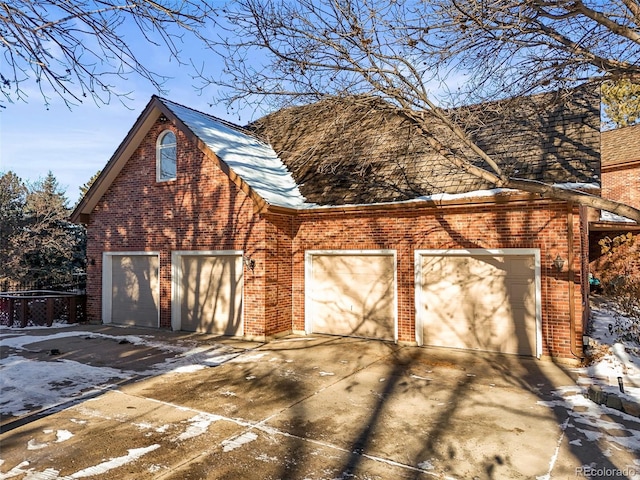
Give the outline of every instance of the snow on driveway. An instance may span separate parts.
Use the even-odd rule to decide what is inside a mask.
[[[133,335],[110,335],[76,330],[64,331],[65,324],[56,324],[62,331],[52,334],[50,326],[44,335],[33,335],[34,331],[42,330],[42,327],[4,328],[0,331],[0,346],[10,348],[12,353],[0,360],[0,390],[2,394],[0,401],[0,416],[21,416],[38,409],[46,409],[72,400],[80,395],[90,395],[99,391],[111,389],[118,383],[137,377],[151,376],[166,373],[186,373],[227,362],[238,357],[240,351],[220,344],[194,347],[160,341],[152,335],[137,336]],[[95,366],[80,362],[52,356],[46,361],[29,358],[21,353],[35,353],[29,346],[45,341],[68,338],[69,337],[95,338],[147,347],[166,352],[167,356],[163,362],[155,364],[145,371],[140,372],[103,366]],[[30,335],[24,335],[24,331],[29,331]]]
[[[221,344],[197,346],[165,341],[154,335],[109,335],[84,331],[67,330],[58,324],[59,331],[46,330],[46,334],[38,335],[37,328],[0,330],[0,345],[9,352],[0,362],[0,413],[4,416],[20,416],[31,412],[64,404],[75,399],[88,397],[91,393],[114,389],[118,384],[136,377],[157,375],[168,373],[180,374],[229,362],[263,361],[264,352],[243,351]],[[640,402],[640,348],[628,342],[619,342],[608,326],[615,322],[615,315],[605,308],[595,308],[593,312],[593,331],[591,335],[601,352],[599,359],[592,365],[576,370],[579,375],[579,383],[556,389],[553,400],[536,402],[542,406],[566,410],[569,416],[559,427],[561,434],[557,440],[556,454],[549,460],[549,474],[538,478],[542,480],[552,478],[557,457],[563,443],[582,448],[588,441],[608,445],[610,450],[622,450],[640,453],[640,421],[636,418],[619,411],[595,404],[585,397],[587,385],[595,383],[618,394],[618,377],[624,377],[625,397]],[[33,345],[39,342],[75,336],[131,343],[137,346],[149,347],[167,353],[162,359],[142,372],[88,364],[51,356],[45,361],[33,358]],[[108,459],[91,467],[79,470],[70,476],[60,477],[54,468],[38,472],[25,461],[0,474],[0,480],[26,476],[31,480],[51,480],[61,478],[84,478],[102,474],[132,462],[158,449],[160,445],[154,443],[150,445],[131,445],[126,454]],[[176,438],[181,441],[205,434],[211,424],[218,421],[233,422],[240,425],[242,421],[194,411]],[[256,432],[267,431],[267,426],[246,423],[247,430],[222,442],[225,453],[257,440]],[[47,440],[32,439],[27,446],[28,450],[37,451],[54,444],[63,444],[75,436],[70,430],[52,430],[45,432]],[[635,473],[627,478],[640,479],[640,459],[625,467]],[[151,425],[134,424],[140,431],[141,441]],[[425,464],[415,470],[425,472],[432,466]],[[290,435],[270,428],[268,434]],[[318,375],[334,375],[330,372],[320,371]],[[157,428],[169,429],[176,425],[165,425]],[[582,465],[587,471],[593,465]],[[0,458],[0,468],[5,462]]]
[[[114,384],[139,376],[150,376],[165,373],[187,373],[233,360],[237,362],[251,362],[262,358],[266,353],[249,351],[241,355],[237,349],[222,345],[193,346],[165,342],[152,335],[111,335],[63,329],[67,325],[59,324],[59,332],[51,334],[51,326],[42,337],[32,333],[40,327],[0,329],[0,345],[11,348],[14,352],[0,361],[0,388],[2,395],[0,402],[0,414],[4,416],[19,416],[39,408],[47,408],[70,400],[82,393],[113,388]],[[617,341],[609,326],[615,323],[615,315],[612,310],[596,306],[592,312],[592,337],[599,346],[601,354],[599,360],[592,365],[575,370],[579,375],[578,384],[584,387],[579,394],[591,384],[599,384],[605,390],[612,391],[625,398],[640,403],[640,346]],[[163,362],[154,364],[147,371],[137,372],[102,366],[94,366],[83,363],[51,357],[49,362],[26,358],[20,352],[30,352],[29,346],[40,342],[73,336],[105,339],[153,348],[167,353],[167,358]],[[618,377],[623,377],[625,394],[619,392]],[[330,372],[320,372],[320,375],[334,375]],[[31,330],[29,335],[22,334],[27,330]]]

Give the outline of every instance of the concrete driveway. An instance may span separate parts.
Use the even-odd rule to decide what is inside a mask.
[[[86,325],[73,328],[87,334],[46,340],[41,337],[57,332],[37,330],[38,341],[19,351],[3,346],[3,357],[18,354],[45,362],[75,361],[139,373],[125,380],[56,407],[2,420],[0,479],[112,478],[117,479],[422,479],[455,478],[463,479],[640,478],[640,419],[588,402],[565,369],[552,363],[519,357],[402,346],[378,341],[328,336],[290,337],[263,344],[200,335]],[[152,368],[175,355],[156,346],[191,341],[193,355],[207,356],[207,352],[222,349],[228,354],[215,366],[153,374]],[[115,342],[111,338],[140,333],[154,337],[155,346]],[[11,331],[9,335],[37,335],[30,331]]]

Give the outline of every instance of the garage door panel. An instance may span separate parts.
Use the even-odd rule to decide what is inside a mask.
[[[426,255],[421,258],[421,312],[423,344],[430,345],[531,355],[535,354],[536,324],[535,319],[535,274],[533,256],[485,255],[433,256]]]
[[[472,292],[466,285],[449,285],[441,283],[432,285],[427,291],[424,306],[424,318],[426,322],[423,334],[423,340],[425,344],[458,348],[474,348],[478,345],[491,346],[496,342],[493,332],[493,319],[496,309],[501,307],[488,303],[480,294]]]
[[[243,335],[242,308],[242,264],[241,257],[234,255],[181,255],[180,259],[181,283],[180,288],[181,296],[179,300],[180,306],[181,329],[185,330],[226,335]]]
[[[159,261],[156,255],[111,255],[111,274],[111,322],[118,324],[132,325],[148,327],[158,327],[159,283],[158,273]]]
[[[393,340],[395,335],[395,313],[394,258],[390,255],[312,255],[312,270],[310,304],[314,332],[367,337]]]

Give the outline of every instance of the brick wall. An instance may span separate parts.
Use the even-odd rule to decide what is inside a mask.
[[[602,197],[618,201],[627,204],[636,208],[640,208],[640,161],[620,166],[603,167],[602,172]]]
[[[160,251],[160,326],[168,329],[171,325],[171,250],[242,250],[257,263],[254,270],[244,269],[244,313],[245,331],[247,335],[264,335],[265,303],[262,298],[265,290],[265,259],[268,251],[265,247],[265,236],[268,226],[266,221],[254,212],[254,203],[246,194],[236,187],[226,175],[177,129],[170,125],[156,123],[151,129],[146,138],[131,157],[91,214],[88,226],[88,313],[93,321],[101,320],[102,251]],[[177,156],[177,180],[156,183],[156,138],[167,127],[176,133],[178,145]]]
[[[292,331],[292,287],[293,283],[292,276],[292,261],[293,217],[286,215],[267,215],[267,230],[265,244],[265,334],[269,336]]]
[[[565,204],[536,201],[529,201],[505,205],[455,206],[427,209],[364,211],[347,215],[340,212],[308,212],[300,215],[296,221],[297,234],[293,242],[293,330],[304,330],[304,255],[306,250],[392,249],[397,251],[398,330],[399,341],[415,341],[414,250],[419,249],[461,249],[539,248],[541,253],[542,297],[542,354],[548,356],[573,358],[570,347],[571,329],[569,300],[571,291],[573,296],[575,345],[580,349],[584,302],[581,280],[582,275],[580,215],[577,209],[568,212]],[[573,261],[570,274],[568,264],[561,273],[555,270],[551,262],[558,254],[567,261],[569,256],[568,223],[569,212],[573,218]],[[573,287],[569,287],[569,274],[573,280]]]
[[[551,262],[558,254],[565,259],[569,258],[568,223],[569,211],[564,203],[528,199],[497,204],[491,202],[418,209],[410,205],[402,208],[371,210],[332,209],[303,212],[295,216],[271,213],[257,215],[253,201],[179,131],[171,126],[156,123],[103,196],[91,215],[88,227],[88,312],[93,321],[101,319],[102,251],[160,251],[160,322],[162,329],[171,327],[171,252],[175,250],[241,250],[256,263],[254,269],[244,268],[244,320],[246,337],[262,337],[304,329],[304,256],[308,249],[392,249],[397,251],[398,327],[399,340],[410,342],[415,339],[414,272],[414,249],[476,248],[540,248],[542,268],[543,355],[571,358],[570,289],[572,294],[576,330],[573,334],[577,346],[581,344],[579,332],[584,304],[579,280],[583,274],[580,256],[581,241],[579,212],[572,210],[574,255],[571,275],[567,266],[561,273],[554,270]],[[156,183],[155,139],[164,128],[174,129],[178,142],[178,178],[173,181]],[[573,287],[567,282],[572,275]]]

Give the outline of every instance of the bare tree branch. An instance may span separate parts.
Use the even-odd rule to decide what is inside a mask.
[[[600,81],[607,78],[630,78],[640,75],[640,32],[636,13],[639,3],[635,0],[603,3],[595,0],[510,0],[503,2],[478,2],[474,0],[447,0],[390,2],[386,0],[333,0],[325,2],[310,0],[235,0],[220,10],[228,25],[210,45],[224,61],[225,67],[218,77],[202,77],[203,87],[213,84],[220,88],[222,98],[229,106],[261,106],[267,109],[318,100],[330,95],[342,96],[364,94],[377,96],[418,125],[433,149],[457,168],[500,187],[516,188],[548,197],[566,200],[605,209],[640,221],[640,212],[587,194],[521,179],[474,141],[474,130],[482,128],[482,123],[462,123],[452,116],[453,106],[576,86],[585,81]],[[432,134],[428,122],[434,115],[473,158],[450,150],[446,141]],[[435,96],[446,84],[459,86],[450,97]]]
[[[605,14],[600,11],[597,11],[586,6],[583,2],[578,0],[575,3],[576,12],[580,13],[603,26],[610,31],[620,36],[624,36],[629,40],[636,43],[640,43],[640,35],[638,31],[619,24],[611,19]],[[628,2],[631,7],[632,2]]]
[[[188,34],[206,43],[207,27],[215,23],[213,5],[214,1],[170,0],[84,0],[71,2],[64,0],[18,0],[0,3],[0,52],[4,58],[0,65],[0,90],[6,101],[27,100],[29,86],[36,85],[47,104],[53,96],[60,96],[68,106],[78,103],[89,97],[98,103],[106,104],[114,97],[126,97],[128,93],[117,85],[119,79],[125,79],[133,73],[147,80],[160,92],[167,77],[164,72],[155,72],[148,67],[143,49],[144,44],[163,48],[179,64],[188,64],[180,48],[183,36]],[[131,41],[136,35],[144,42]]]
[[[635,20],[636,24],[640,23],[640,5],[637,1],[633,0],[622,0],[622,2],[626,7]]]

